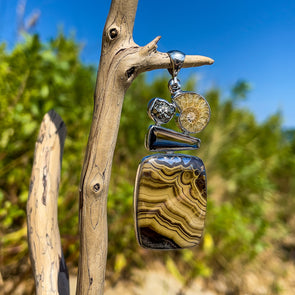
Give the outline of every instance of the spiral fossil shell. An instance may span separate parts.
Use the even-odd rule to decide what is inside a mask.
[[[198,94],[193,92],[184,92],[174,98],[174,102],[175,102],[180,112],[179,121],[180,128],[185,132],[192,133],[197,133],[203,130],[207,125],[210,119],[210,108],[208,103],[205,98]]]

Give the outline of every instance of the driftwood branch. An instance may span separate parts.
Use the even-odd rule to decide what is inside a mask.
[[[66,128],[64,122],[54,111],[50,111],[45,115],[41,125],[35,148],[35,152],[34,161],[31,178],[29,196],[27,204],[27,220],[29,249],[36,287],[36,294],[54,294],[69,295],[69,285],[67,267],[62,253],[57,216],[57,204],[60,176],[61,164],[64,142],[66,135]]]
[[[97,76],[97,80],[95,93],[93,118],[80,181],[80,205],[79,209],[80,235],[80,256],[78,273],[77,294],[103,294],[105,272],[107,252],[107,198],[113,155],[116,143],[124,95],[129,86],[139,73],[152,70],[171,67],[168,53],[161,53],[157,51],[157,43],[161,37],[156,38],[144,47],[138,46],[133,40],[132,32],[138,0],[113,0],[103,33],[101,58]],[[197,55],[195,56],[186,56],[183,67],[193,67],[212,64],[213,60],[209,58]]]

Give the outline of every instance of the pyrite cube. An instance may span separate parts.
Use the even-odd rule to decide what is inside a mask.
[[[145,157],[141,162],[138,168],[136,179],[134,194],[135,224],[137,240],[141,247],[152,249],[177,249],[193,247],[199,244],[202,237],[205,221],[207,200],[206,179],[206,174],[203,162],[198,157],[179,154],[157,154],[151,156]]]

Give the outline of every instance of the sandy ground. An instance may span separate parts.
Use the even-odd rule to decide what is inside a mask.
[[[182,286],[180,282],[160,265],[156,266],[154,265],[152,269],[144,270],[136,270],[132,277],[132,281],[121,281],[114,286],[110,286],[110,285],[107,281],[106,285],[104,295],[148,295],[152,294],[157,295],[216,295],[216,293],[209,291],[205,290],[202,286],[201,282],[196,281],[190,288],[180,293],[178,292],[181,290]],[[75,295],[76,285],[76,277],[72,276],[70,278],[70,295]]]
[[[200,278],[195,280],[188,289],[182,290],[182,285],[179,280],[166,270],[165,266],[158,263],[151,264],[147,269],[134,271],[129,281],[120,281],[112,287],[108,281],[106,284],[104,295],[166,295],[206,295],[229,294],[254,295],[295,295],[295,262],[290,262],[282,264],[281,260],[272,257],[272,262],[265,268],[260,264],[256,267],[254,266],[241,277],[238,272],[233,278],[241,281],[242,290],[238,292],[233,291],[229,292],[229,287],[222,276],[211,282],[211,291],[206,287],[204,281]],[[70,284],[71,295],[75,295],[76,283],[76,277],[70,276]]]
[[[149,294],[156,295],[222,295],[226,294],[255,295],[295,295],[295,262],[291,260],[283,262],[279,257],[271,256],[270,253],[265,253],[265,258],[261,257],[259,261],[247,269],[243,274],[239,271],[231,273],[231,280],[238,284],[239,290],[230,288],[231,284],[222,273],[208,281],[198,277],[187,289],[183,290],[181,282],[166,269],[165,266],[158,262],[153,262],[148,265],[146,269],[140,270],[134,270],[132,274],[128,280],[120,281],[116,284],[111,284],[108,280],[106,283],[104,295],[145,295]],[[0,275],[0,294],[11,294],[15,295],[34,294],[34,285],[33,276],[24,280],[21,278],[17,279],[8,279],[1,281]],[[76,275],[70,275],[70,294],[75,295],[76,285]]]

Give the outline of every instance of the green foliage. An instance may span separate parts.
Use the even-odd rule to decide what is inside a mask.
[[[3,44],[0,48],[0,157],[0,235],[17,232],[20,228],[25,227],[25,211],[35,143],[39,126],[45,113],[53,108],[62,116],[67,126],[68,135],[65,146],[65,153],[63,161],[62,182],[60,193],[61,197],[59,201],[61,221],[65,226],[61,226],[61,233],[66,233],[70,235],[77,235],[77,188],[83,155],[82,151],[87,142],[87,131],[90,126],[92,107],[92,98],[95,81],[95,73],[93,68],[82,64],[78,58],[79,47],[72,38],[66,38],[61,34],[57,38],[45,44],[41,44],[37,36],[26,36],[25,42],[16,45],[12,52],[7,53]],[[21,245],[26,249],[27,245],[24,231],[23,237],[19,240],[11,240],[9,246],[5,247],[3,253],[3,265],[18,262],[13,260],[15,247]],[[23,255],[28,254],[24,250]]]
[[[108,266],[117,278],[135,266],[143,267],[147,256],[163,260],[171,273],[187,284],[196,276],[209,277],[216,271],[234,271],[233,266],[242,268],[267,247],[279,242],[281,236],[291,230],[290,224],[295,207],[293,196],[295,189],[295,132],[282,130],[280,114],[275,114],[262,123],[258,123],[250,111],[239,107],[239,102],[247,97],[250,85],[243,81],[237,83],[232,90],[231,97],[224,99],[218,89],[212,89],[205,94],[212,109],[211,123],[200,135],[202,142],[201,149],[194,153],[202,158],[207,168],[208,180],[208,208],[206,228],[203,242],[198,248],[179,252],[156,253],[140,250],[136,243],[133,227],[133,184],[138,163],[147,153],[143,144],[146,131],[151,122],[146,115],[146,105],[150,99],[157,96],[169,99],[170,95],[167,86],[168,77],[160,77],[149,84],[141,74],[134,82],[126,94],[113,166],[108,205],[109,237]],[[61,115],[66,124],[68,133],[65,145],[59,201],[59,221],[65,255],[70,265],[78,265],[78,186],[82,163],[92,116],[92,99],[95,82],[95,69],[82,63],[79,59],[79,48],[74,39],[60,35],[46,44],[41,44],[37,36],[27,36],[25,42],[16,45],[12,52],[7,52],[4,45],[0,46],[0,226],[2,253],[2,273],[8,275],[10,267],[26,263],[22,259],[27,256],[25,213],[35,140],[43,115],[53,108]],[[192,90],[196,86],[192,79],[182,89]],[[173,121],[169,126],[178,129]]]

